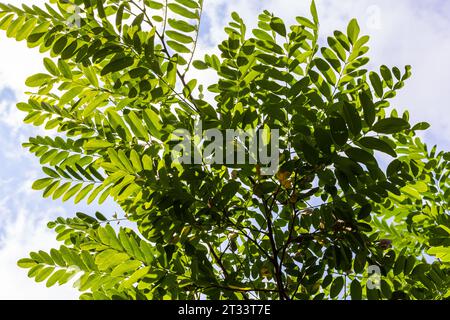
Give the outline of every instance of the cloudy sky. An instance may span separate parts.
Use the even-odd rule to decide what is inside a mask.
[[[25,80],[29,75],[42,71],[42,56],[35,50],[28,50],[26,45],[6,38],[2,30],[0,34],[0,251],[0,299],[76,299],[80,293],[69,286],[47,289],[44,284],[36,284],[27,278],[26,273],[16,267],[16,261],[32,250],[47,249],[56,246],[53,233],[46,229],[46,222],[58,216],[70,216],[79,211],[93,214],[97,209],[110,216],[117,210],[114,204],[108,203],[99,208],[95,206],[64,204],[60,201],[48,201],[41,198],[41,193],[30,190],[32,182],[41,175],[38,161],[20,146],[28,137],[45,133],[22,123],[23,114],[15,109],[15,104],[25,99]],[[437,144],[444,149],[450,149],[450,42],[450,1],[446,0],[316,0],[320,17],[322,37],[326,37],[337,29],[344,31],[349,20],[354,17],[358,18],[363,32],[371,36],[370,48],[371,68],[376,69],[382,64],[401,67],[407,64],[413,65],[413,76],[395,100],[395,107],[400,110],[409,109],[414,122],[426,121],[432,124],[432,128],[423,136],[428,144]],[[212,52],[218,43],[224,39],[223,29],[232,10],[239,12],[249,26],[255,25],[257,15],[264,9],[275,13],[289,24],[294,22],[297,15],[308,15],[309,0],[205,0],[205,11],[199,55]],[[9,0],[13,4],[42,4],[45,0]],[[193,73],[192,76],[202,79],[206,82],[211,80],[211,76]]]

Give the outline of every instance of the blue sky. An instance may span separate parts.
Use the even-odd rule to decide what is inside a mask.
[[[27,278],[26,273],[16,267],[16,261],[32,250],[50,248],[56,245],[53,233],[46,229],[46,222],[58,216],[71,216],[78,211],[92,213],[98,210],[110,216],[117,210],[114,204],[108,203],[100,207],[96,206],[76,205],[41,198],[41,193],[30,190],[32,182],[41,176],[38,160],[20,146],[30,136],[44,133],[41,129],[22,124],[23,115],[15,109],[15,103],[24,100],[26,88],[23,81],[31,74],[43,71],[41,55],[35,50],[29,50],[26,45],[6,38],[1,31],[0,39],[0,242],[0,299],[75,299],[80,294],[69,286],[48,289],[42,284],[36,284]],[[321,36],[327,36],[337,29],[344,31],[349,20],[354,17],[358,18],[363,33],[371,35],[370,48],[371,68],[377,68],[382,64],[401,67],[410,63],[413,67],[413,76],[395,99],[394,107],[400,110],[409,109],[414,122],[426,121],[432,124],[431,129],[422,136],[429,145],[438,144],[441,148],[450,150],[450,58],[450,1],[444,0],[316,0],[321,20]],[[216,45],[224,39],[223,29],[231,12],[236,11],[243,17],[249,27],[254,26],[258,15],[262,9],[268,9],[284,19],[288,23],[293,23],[297,15],[308,15],[309,0],[204,0],[206,17],[203,24],[201,41],[198,52],[199,57],[217,50]],[[206,84],[213,82],[215,76],[211,73],[201,74],[195,70],[190,76],[196,77]],[[42,4],[45,0],[13,0],[14,4]]]

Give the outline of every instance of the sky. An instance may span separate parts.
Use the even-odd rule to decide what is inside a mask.
[[[20,146],[28,137],[46,134],[42,129],[26,125],[22,121],[24,114],[15,108],[16,102],[25,101],[27,89],[24,82],[28,76],[43,71],[42,57],[36,49],[30,50],[25,43],[6,38],[2,30],[0,36],[0,290],[0,299],[76,299],[80,293],[69,285],[47,289],[43,283],[37,284],[28,278],[25,271],[18,268],[15,262],[34,250],[43,250],[58,246],[52,231],[46,228],[47,222],[59,216],[69,217],[80,211],[91,214],[98,210],[111,217],[118,208],[109,201],[101,206],[81,204],[76,205],[43,199],[40,192],[31,190],[32,182],[42,176],[38,160]],[[427,121],[433,126],[422,136],[429,145],[437,144],[442,149],[450,150],[450,24],[450,0],[316,0],[321,24],[321,36],[326,37],[336,30],[345,30],[349,19],[357,18],[364,34],[370,35],[370,68],[375,69],[384,64],[391,67],[397,66],[401,69],[406,65],[413,65],[413,75],[392,103],[397,110],[409,110],[413,122]],[[265,9],[284,19],[287,25],[295,23],[295,16],[309,16],[309,0],[204,0],[204,17],[200,42],[197,53],[198,57],[216,51],[217,44],[225,38],[224,27],[228,22],[231,12],[237,11],[249,27],[255,26],[258,14]],[[214,80],[214,74],[194,71],[189,75],[206,84]],[[13,4],[43,4],[45,0],[9,0]]]

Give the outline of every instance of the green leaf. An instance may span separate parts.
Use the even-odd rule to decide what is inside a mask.
[[[141,265],[142,267],[142,262],[135,260],[129,260],[127,261],[122,263],[117,266],[112,270],[111,275],[112,276],[114,277],[121,276],[126,273],[133,272],[137,270]]]
[[[447,152],[443,154],[443,156],[444,160],[449,161],[450,161],[450,152]]]
[[[50,75],[41,73],[38,73],[26,79],[25,84],[29,87],[39,87],[49,82],[52,78]]]
[[[316,0],[312,0],[310,8],[310,11],[311,13],[315,24],[318,25],[319,23],[319,19],[316,6],[315,1]]]
[[[282,19],[281,19],[277,17],[273,17],[270,22],[270,27],[277,33],[283,37],[285,37],[287,33],[286,31],[286,27]]]
[[[99,84],[97,75],[95,70],[91,65],[90,67],[86,67],[82,69],[84,74],[90,83],[95,87],[99,87]]]
[[[75,53],[77,48],[78,48],[78,44],[77,40],[73,40],[61,53],[61,58],[66,60],[72,57]]]
[[[221,191],[221,195],[224,200],[225,201],[221,204],[225,205],[229,202],[228,201],[232,199],[239,190],[240,186],[241,186],[240,183],[239,183],[235,181],[231,181],[224,186]]]
[[[8,14],[10,15],[7,15],[0,20],[0,29],[5,30],[7,29],[14,18],[15,16],[12,14]]]
[[[89,196],[87,200],[87,204],[91,204],[97,197],[100,192],[104,190],[105,186],[106,185],[102,184],[92,191],[91,195]],[[106,193],[105,193],[104,197],[106,197],[110,194]]]
[[[127,114],[126,114],[125,118],[127,122],[130,126],[132,130],[135,134],[138,137],[144,140],[144,141],[148,141],[149,139],[148,133],[145,128],[143,124],[141,119],[133,112],[135,111],[131,111]]]
[[[126,169],[122,162],[121,162],[117,152],[115,149],[111,148],[110,147],[107,151],[111,162],[119,168],[124,169],[122,170],[126,171]],[[105,181],[107,181],[113,177],[111,174]],[[124,176],[122,175],[119,177],[121,178]]]
[[[311,29],[316,30],[317,28],[316,24],[311,21],[308,19],[304,17],[296,17],[297,22],[301,25],[307,27]]]
[[[124,10],[125,8],[126,2],[124,2],[119,5],[116,15],[115,24],[120,33],[122,29],[122,23]]]
[[[196,31],[197,28],[194,26],[185,21],[181,20],[172,19],[168,19],[168,23],[172,28],[182,32],[188,33]]]
[[[202,61],[198,60],[194,60],[196,61],[193,61],[193,66],[197,69],[201,70],[205,70],[208,69],[208,65]]]
[[[321,72],[325,78],[328,83],[329,84],[333,86],[335,85],[337,80],[336,77],[335,73],[330,66],[327,61],[324,60],[320,58],[315,58],[314,62],[317,67]]]
[[[356,19],[352,19],[349,24],[347,28],[347,35],[351,43],[354,44],[358,39],[360,31],[360,28]]]
[[[114,129],[119,133],[121,137],[125,137],[127,141],[128,140],[131,140],[131,134],[123,119],[114,109],[115,108],[108,108],[106,111],[107,116],[109,121]]]
[[[377,97],[382,98],[384,90],[383,89],[383,85],[381,80],[378,74],[374,72],[370,72],[369,77],[371,83]]]
[[[116,251],[111,249],[106,249],[108,250],[103,251],[97,255],[95,259],[95,263],[101,271],[107,270],[107,269],[116,267],[118,265],[126,261],[130,258],[127,254],[119,252]]]
[[[450,262],[450,247],[438,246],[440,247],[433,247],[429,249],[428,249],[427,253],[431,255],[436,256],[436,258],[440,259],[444,262]]]
[[[342,71],[341,70],[341,64],[338,57],[336,55],[331,49],[327,48],[322,48],[321,51],[322,55],[331,66],[338,72]]]
[[[83,116],[86,117],[88,116],[92,113],[98,108],[100,108],[106,105],[109,101],[110,94],[106,93],[102,93],[94,97],[87,105],[83,111]]]
[[[350,292],[352,300],[362,300],[362,288],[360,282],[356,279],[354,279],[351,283],[350,288]]]
[[[416,262],[416,258],[413,256],[409,256],[406,261],[405,263],[404,272],[405,275],[409,275],[411,271],[412,271],[414,267]]]
[[[169,46],[171,48],[178,53],[190,53],[191,51],[191,50],[182,44],[178,42],[169,40],[167,43]]]
[[[16,37],[17,32],[21,29],[21,28],[26,19],[25,16],[20,16],[20,17],[13,21],[9,26],[6,33],[7,37],[11,37],[9,38]]]
[[[375,124],[374,125],[372,129],[376,132],[378,133],[387,134],[394,134],[409,129],[410,127],[409,123],[405,120],[400,118],[384,118],[386,119],[382,119]]]
[[[87,140],[83,146],[84,149],[89,150],[96,150],[108,148],[114,145],[114,144],[109,142],[105,140],[93,139],[89,140]]]
[[[354,105],[349,103],[345,103],[343,109],[344,118],[345,118],[348,127],[354,136],[358,136],[361,132],[362,128],[362,124],[361,119],[357,110]]]
[[[348,157],[354,161],[362,163],[369,166],[377,166],[377,162],[373,155],[366,151],[362,149],[361,149],[353,147],[346,149],[345,152]]]
[[[118,150],[117,154],[119,159],[128,172],[134,172],[134,170],[130,161],[123,150]]]
[[[393,85],[393,79],[392,74],[390,70],[387,66],[384,65],[380,67],[380,72],[384,80],[391,89]]]
[[[60,178],[60,175],[54,170],[48,167],[43,167],[42,169],[44,173],[45,173],[49,176],[53,178]]]
[[[263,41],[267,41],[272,42],[274,41],[273,37],[268,33],[262,30],[258,29],[255,29],[251,31],[255,36],[257,38]]]
[[[157,1],[147,1],[145,2],[148,7],[152,9],[159,10],[165,7],[164,6],[162,3],[161,3]]]
[[[64,195],[62,199],[63,203],[64,202],[68,200],[72,197],[82,188],[83,184],[82,183],[78,183],[80,184],[77,184],[68,190]]]
[[[101,213],[97,211],[95,214],[95,216],[98,220],[103,221],[107,221],[108,219]]]
[[[83,200],[94,187],[94,184],[89,184],[91,185],[88,185],[79,192],[75,198],[74,201],[75,204],[79,203],[82,199]]]
[[[38,20],[35,18],[30,18],[32,19],[27,19],[25,23],[23,25],[18,31],[16,35],[16,39],[17,41],[21,41],[27,38],[30,34],[34,28]]]
[[[344,285],[344,278],[339,276],[340,277],[335,278],[330,288],[330,298],[334,298],[338,296],[342,290]]]
[[[64,93],[60,98],[58,103],[61,107],[67,104],[72,102],[73,100],[74,99],[80,95],[80,94],[84,89],[84,87],[80,86],[76,86],[72,88]]]
[[[198,19],[198,15],[190,10],[178,4],[174,3],[170,3],[169,5],[168,3],[168,8],[173,12],[184,17],[188,19]]]
[[[367,149],[376,150],[383,152],[392,156],[393,157],[397,157],[397,155],[394,149],[386,142],[378,138],[372,137],[365,137],[361,139],[357,142]]]
[[[143,117],[147,127],[149,131],[152,136],[158,139],[161,139],[162,134],[161,129],[162,129],[162,125],[159,119],[159,118],[158,114],[153,111],[152,109],[148,108],[143,111]]]
[[[139,185],[131,183],[131,184],[126,187],[126,188],[121,190],[118,195],[117,200],[121,202],[127,199],[132,195],[135,193],[139,192],[141,189],[141,187]]]
[[[420,122],[413,126],[414,127],[410,130],[417,131],[422,130],[426,130],[430,128],[432,126],[429,123],[425,122]]]
[[[333,145],[333,141],[329,131],[322,128],[316,128],[314,132],[314,135],[317,143],[322,152],[326,153],[324,154],[329,154],[331,151],[331,146]]]
[[[150,267],[145,267],[137,270],[125,281],[121,284],[126,288],[131,288],[134,283],[135,283],[145,276],[150,272]]]
[[[402,273],[405,267],[406,259],[404,255],[400,255],[397,259],[394,265],[393,272],[395,276],[397,276],[401,273]]]
[[[390,286],[385,280],[381,280],[381,291],[383,295],[385,298],[390,299],[392,295],[392,290]]]
[[[130,159],[132,163],[133,167],[137,173],[143,170],[142,164],[140,158],[140,157],[136,150],[132,149],[130,153]]]
[[[57,250],[55,249],[51,249],[50,252],[51,257],[57,265],[62,266],[60,267],[64,267],[67,265],[62,257],[61,253]]]
[[[358,213],[358,219],[361,220],[365,219],[370,216],[372,209],[373,209],[371,204],[364,204],[360,209]]]
[[[32,188],[35,190],[41,190],[45,188],[53,182],[55,180],[52,178],[45,178],[37,180],[33,183]]]
[[[198,3],[197,0],[174,0],[177,2],[189,8],[196,9],[200,8]]]
[[[38,283],[43,281],[48,278],[53,271],[54,271],[54,267],[47,267],[38,272],[38,273],[35,278],[35,281],[38,282]]]
[[[103,0],[97,0],[97,8],[98,14],[100,18],[106,18],[106,15],[105,10],[103,6]]]
[[[59,198],[70,188],[71,184],[70,182],[67,182],[62,185],[58,187],[59,188],[55,190],[52,196],[52,200],[53,198],[54,200]]]
[[[177,65],[179,58],[179,56],[176,56],[177,61],[170,61],[167,66],[166,78],[166,82],[169,87],[173,88],[176,86],[177,76]]]
[[[134,63],[134,59],[131,57],[125,56],[127,57],[123,57],[111,60],[102,70],[101,72],[101,76],[104,76],[108,74],[113,72],[117,72],[129,67],[131,67]]]
[[[346,144],[348,139],[349,135],[345,120],[339,115],[338,114],[334,114],[330,119],[330,126],[331,134],[333,139],[337,145],[342,146]]]
[[[73,75],[70,67],[69,64],[62,59],[59,59],[58,62],[58,68],[61,73],[64,77],[71,80]]]
[[[299,143],[299,148],[303,154],[304,157],[307,162],[313,165],[316,165],[319,159],[319,153],[317,149],[306,141],[304,140],[300,140]]]
[[[263,195],[268,194],[276,190],[277,186],[275,183],[271,182],[264,182],[255,185],[253,190],[255,195],[259,196],[257,197],[262,197]]]
[[[97,220],[91,216],[81,212],[77,212],[76,214],[77,218],[81,219],[82,220],[86,223],[90,224],[95,225],[97,224]]]
[[[419,200],[422,198],[421,193],[414,188],[410,186],[406,186],[401,189],[401,192],[414,199]]]
[[[376,117],[376,111],[375,106],[373,102],[368,96],[366,93],[362,92],[359,95],[360,101],[363,109],[364,115],[364,119],[366,123],[369,127],[371,127],[375,121]]]
[[[192,37],[188,36],[176,31],[174,31],[168,30],[170,31],[166,31],[166,35],[170,38],[180,43],[189,44],[194,42],[194,40]]]
[[[46,57],[45,59],[44,57],[44,65],[47,71],[53,75],[58,77],[60,74],[59,70],[56,64],[51,59]]]
[[[17,264],[20,268],[24,268],[28,269],[33,267],[37,265],[37,262],[35,260],[28,258],[23,258],[18,261]]]
[[[60,181],[55,181],[45,189],[43,193],[43,197],[46,198],[50,196],[57,188],[59,185]]]
[[[54,44],[52,48],[53,53],[56,55],[60,55],[60,54],[64,49],[67,46],[68,38],[66,35],[63,35],[59,37]]]
[[[65,275],[66,275],[66,270],[60,269],[62,270],[58,270],[51,275],[48,279],[46,283],[46,287],[48,288],[53,286],[54,285]]]

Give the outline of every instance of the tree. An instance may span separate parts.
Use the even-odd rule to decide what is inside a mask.
[[[25,83],[34,90],[27,101],[16,106],[27,114],[24,121],[57,132],[57,136],[33,137],[23,145],[39,158],[45,176],[32,185],[47,198],[103,203],[110,196],[124,209],[125,219],[135,223],[136,228],[113,227],[119,219],[98,213],[94,217],[81,213],[49,223],[62,245],[56,250],[34,252],[18,262],[36,282],[46,281],[47,286],[67,283],[73,276],[83,299],[340,299],[441,299],[449,297],[450,228],[449,201],[450,153],[438,152],[436,146],[430,149],[415,134],[429,127],[425,122],[410,126],[408,111],[401,115],[389,105],[412,71],[382,66],[379,71],[366,71],[369,36],[361,36],[357,20],[350,21],[346,32],[336,31],[323,47],[319,42],[319,22],[315,3],[311,5],[311,18],[297,17],[297,24],[288,28],[281,19],[266,11],[259,16],[258,28],[249,33],[237,12],[226,30],[228,37],[219,45],[220,56],[206,55],[203,60],[193,61],[203,6],[203,0],[136,1],[132,0],[75,0],[73,4],[60,0],[52,0],[43,8],[0,4],[0,27],[7,35],[49,54],[43,61],[48,72],[30,76]],[[230,130],[264,129],[263,146],[273,145],[274,130],[278,130],[277,169],[267,176],[260,158],[242,164],[175,161],[172,151],[178,140],[173,138],[177,129],[187,130],[193,141],[200,122],[205,129]],[[218,82],[206,89],[188,74],[191,68],[216,70]],[[253,155],[245,139],[233,139],[232,157],[243,151],[249,158]],[[212,140],[196,146],[203,151],[211,145]],[[211,154],[220,158],[223,145]]]

